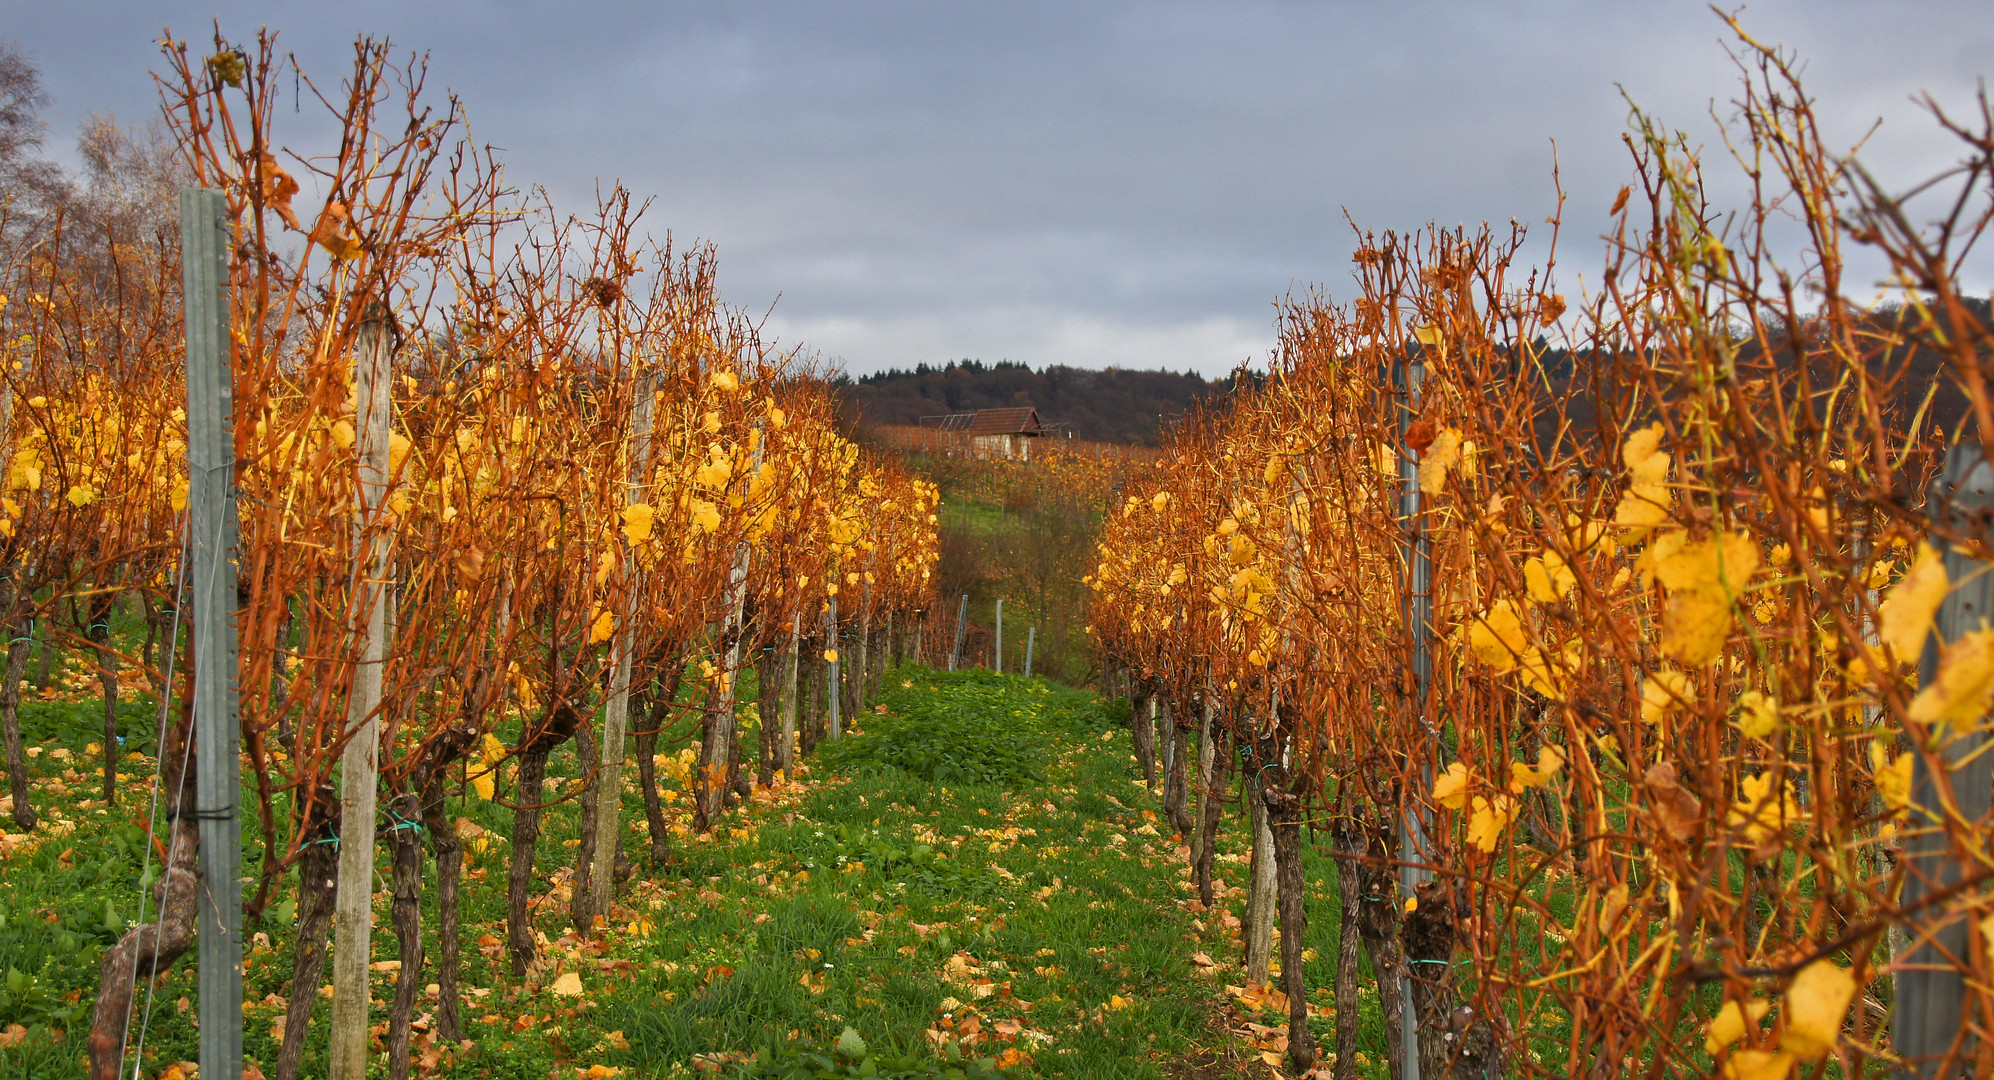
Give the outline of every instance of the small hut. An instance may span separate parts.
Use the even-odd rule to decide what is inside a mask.
[[[991,409],[922,418],[922,426],[935,428],[941,433],[943,445],[948,452],[985,459],[1030,461],[1032,453],[1032,441],[1044,435],[1043,427],[1034,406]]]

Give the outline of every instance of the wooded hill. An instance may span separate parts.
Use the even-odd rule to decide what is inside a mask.
[[[1208,380],[1194,373],[1116,369],[1089,370],[1057,365],[1035,370],[1023,363],[1003,361],[988,365],[976,360],[962,360],[935,367],[923,363],[911,371],[896,369],[837,382],[837,392],[851,407],[859,424],[916,424],[923,416],[1026,405],[1036,406],[1042,422],[1051,430],[1064,423],[1077,439],[1155,446],[1164,423],[1184,415],[1196,401],[1230,394],[1233,379]]]

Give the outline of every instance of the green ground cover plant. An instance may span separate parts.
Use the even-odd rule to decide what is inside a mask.
[[[1133,765],[1122,703],[1016,676],[906,668],[887,673],[883,694],[846,737],[823,745],[798,782],[762,789],[709,834],[677,830],[670,859],[624,884],[607,929],[588,941],[573,935],[565,913],[578,813],[572,801],[551,810],[536,867],[545,888],[533,905],[543,960],[522,980],[509,975],[502,950],[505,841],[511,810],[474,797],[452,805],[452,814],[483,833],[468,845],[463,920],[466,1042],[452,1045],[418,1032],[418,1075],[536,1080],[552,1077],[1167,1077],[1211,1061],[1266,1070],[1226,1025],[1279,1021],[1261,1002],[1224,993],[1237,976],[1237,931],[1245,881],[1244,836],[1224,834],[1219,874],[1227,899],[1213,912],[1197,912],[1185,860]],[[144,857],[143,791],[152,763],[134,760],[132,795],[111,810],[94,804],[82,746],[49,745],[30,766],[53,835],[11,849],[0,883],[0,1029],[21,1025],[21,1038],[0,1049],[0,1077],[81,1077],[82,1048],[73,1042],[94,995],[97,957],[135,911]],[[296,908],[278,902],[253,926],[246,964],[247,1056],[267,1068],[277,1055],[292,959],[286,929]],[[157,1077],[195,1056],[195,970],[183,961],[141,995],[144,1077]],[[1312,982],[1327,986],[1335,954],[1334,925],[1311,929]],[[376,997],[392,989],[393,938],[376,935]],[[570,792],[580,777],[571,749],[554,758],[549,792]],[[632,791],[626,850],[645,851],[643,815]],[[1370,1043],[1382,1077],[1382,1036],[1372,1016]],[[426,932],[434,936],[434,891],[425,892]],[[1325,859],[1311,881],[1335,881]],[[307,1075],[324,1048],[308,1045]]]

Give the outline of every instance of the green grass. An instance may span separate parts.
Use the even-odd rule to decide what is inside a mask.
[[[1001,506],[956,495],[950,495],[943,498],[939,512],[943,529],[980,536],[989,536],[1001,532],[1015,531],[1017,525]]]
[[[871,1067],[884,1076],[911,1062],[938,1075],[1015,1048],[1008,1075],[1126,1078],[1174,1076],[1184,1061],[1233,1040],[1209,1019],[1226,970],[1200,975],[1193,953],[1228,963],[1238,947],[1218,914],[1191,915],[1188,871],[1134,771],[1121,715],[1089,694],[1014,677],[911,669],[888,674],[883,713],[861,713],[854,734],[824,748],[803,781],[732,813],[711,836],[678,835],[668,864],[645,868],[621,888],[614,927],[593,943],[570,937],[563,902],[536,909],[546,967],[515,981],[480,936],[502,935],[504,840],[470,863],[463,908],[468,1050],[448,1049],[436,1075],[537,1080],[600,1064],[632,1077],[699,1076],[698,1059],[772,1076],[850,1075],[862,1062],[834,1052],[847,1027],[866,1044]],[[30,1028],[24,1043],[0,1051],[0,1077],[81,1077],[81,1034],[110,927],[135,912],[142,838],[124,804],[109,814],[75,804],[95,792],[79,747],[66,762],[36,758],[37,804],[74,831],[8,860],[0,880],[0,963],[33,983],[0,999],[0,1024]],[[249,931],[264,934],[246,962],[246,1053],[267,1069],[279,1050],[270,1030],[284,1010],[291,960],[286,907],[280,905]],[[149,1010],[145,1075],[195,1056],[195,982],[191,957],[162,979]],[[550,811],[535,870],[543,891],[564,888],[578,809],[570,802]],[[510,809],[472,798],[450,811],[505,836]],[[637,858],[646,847],[641,805],[633,791],[625,800],[626,848]],[[319,1002],[305,1073],[321,1068],[327,1004]],[[936,1047],[980,1027],[966,1062],[950,1062]],[[577,772],[571,747],[561,750],[551,771],[563,791]],[[1322,965],[1334,963],[1333,925],[1310,933]],[[382,910],[375,939],[376,960],[396,952]],[[556,997],[549,989],[566,973],[580,976],[580,997]],[[1242,888],[1244,860],[1221,863],[1222,877]],[[426,932],[434,934],[433,888],[425,892]],[[393,977],[379,974],[374,996],[387,1001]],[[1334,882],[1325,864],[1311,880]]]

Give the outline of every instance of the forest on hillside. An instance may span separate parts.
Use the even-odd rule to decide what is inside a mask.
[[[917,424],[923,416],[1025,405],[1035,406],[1044,425],[1065,425],[1076,439],[1155,446],[1165,424],[1186,414],[1195,402],[1228,396],[1236,385],[1233,377],[1209,380],[1195,373],[1111,368],[1097,371],[1057,365],[1035,370],[1023,362],[962,360],[939,366],[921,364],[912,370],[894,369],[839,383],[837,390],[859,424]]]

